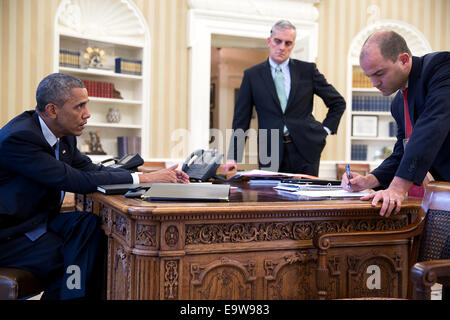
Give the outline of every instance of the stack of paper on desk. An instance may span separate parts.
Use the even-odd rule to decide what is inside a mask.
[[[309,190],[314,191],[339,190],[343,188],[340,186],[335,186],[308,184],[302,184],[304,185],[299,184],[283,183],[279,183],[278,185],[274,187],[274,189],[288,191],[290,192],[303,191]]]
[[[276,172],[264,170],[251,170],[249,171],[244,171],[236,173],[232,178],[232,180],[235,180],[244,177],[257,180],[258,179],[276,179],[281,180],[287,178],[293,177],[304,178],[311,178],[313,179],[318,177],[316,177],[304,174],[295,174],[279,172]]]
[[[281,189],[277,187],[273,187],[281,194],[291,197],[296,197],[300,200],[317,199],[328,199],[351,198],[359,198],[371,193],[371,191],[367,190],[359,192],[350,192],[341,188],[328,188],[330,189],[323,188],[319,188],[315,190],[307,189],[309,190],[286,191],[286,189]]]

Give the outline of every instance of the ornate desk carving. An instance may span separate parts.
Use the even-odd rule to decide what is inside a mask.
[[[313,245],[312,240],[316,234],[335,232],[397,230],[410,224],[418,214],[420,201],[406,201],[399,214],[389,218],[378,216],[379,208],[372,208],[370,203],[357,200],[297,201],[283,198],[270,188],[246,186],[232,190],[230,202],[211,203],[189,202],[152,202],[125,198],[121,195],[109,196],[97,193],[86,196],[84,207],[101,216],[105,233],[108,237],[107,299],[316,299],[320,296],[317,288],[328,286],[327,298],[374,296],[406,297],[411,239],[403,239],[374,244],[356,243],[346,247],[330,249],[328,255],[328,270],[327,284],[317,283],[318,251]],[[79,198],[77,194],[77,206],[82,202]]]

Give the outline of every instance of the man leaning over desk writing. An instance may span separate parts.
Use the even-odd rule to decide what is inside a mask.
[[[360,64],[366,76],[370,78],[374,87],[381,91],[384,96],[388,96],[399,90],[391,104],[391,112],[396,121],[398,129],[397,140],[392,154],[378,167],[367,176],[362,176],[354,172],[350,172],[350,180],[345,173],[342,178],[342,187],[348,190],[349,182],[351,187],[350,191],[359,191],[372,188],[384,188],[360,199],[365,200],[372,200],[372,205],[382,202],[380,215],[388,217],[399,212],[406,193],[413,184],[417,186],[421,185],[428,171],[432,174],[433,178],[438,181],[450,181],[450,140],[449,136],[450,122],[450,52],[437,52],[418,57],[412,56],[405,40],[397,33],[385,30],[377,32],[370,36],[363,45],[360,56]]]
[[[175,166],[151,173],[139,174],[122,169],[115,169],[93,164],[87,156],[80,153],[76,145],[76,137],[81,135],[90,116],[88,108],[88,94],[84,84],[78,79],[67,74],[54,73],[41,80],[36,92],[37,105],[35,110],[26,111],[13,119],[0,130],[0,267],[24,269],[39,277],[46,289],[42,297],[46,299],[99,298],[102,275],[104,236],[101,231],[99,217],[91,213],[78,211],[63,213],[58,213],[64,196],[63,191],[84,194],[95,192],[98,185],[156,182],[189,183],[189,177]],[[68,285],[68,277],[74,273],[70,270],[79,270],[80,285],[75,287]]]

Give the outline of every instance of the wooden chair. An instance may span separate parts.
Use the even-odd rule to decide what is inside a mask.
[[[364,176],[370,173],[370,165],[365,163],[352,163],[350,166],[352,171]],[[342,179],[342,175],[345,173],[347,164],[340,163],[336,163],[336,177],[337,181]]]
[[[28,271],[14,268],[0,268],[0,300],[11,300],[24,299],[38,294],[44,290],[38,278]],[[66,193],[60,212],[75,211],[75,198],[73,193]]]
[[[430,299],[431,288],[436,282],[444,285],[450,288],[450,183],[440,182],[430,182],[427,186],[422,204],[422,208],[427,214],[423,231],[421,235],[418,262],[411,268],[411,280],[413,284],[412,298],[421,300],[426,299]]]
[[[32,296],[39,294],[43,289],[40,282],[38,278],[31,273],[27,271],[19,269],[9,268],[0,268],[0,300],[8,300],[25,299]]]
[[[329,273],[327,255],[330,248],[359,242],[369,244],[373,241],[379,242],[383,241],[404,240],[413,239],[408,264],[410,272],[410,281],[408,285],[408,291],[407,298],[418,299],[430,299],[431,287],[437,282],[446,286],[450,285],[450,187],[450,183],[433,181],[426,186],[425,193],[417,219],[412,223],[401,229],[393,231],[359,232],[318,234],[312,241],[318,250],[318,265],[316,273],[316,277],[319,299],[326,299],[329,285]]]

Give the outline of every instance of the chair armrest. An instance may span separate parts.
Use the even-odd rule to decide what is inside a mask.
[[[423,209],[421,208],[415,221],[409,225],[398,230],[390,231],[378,231],[338,233],[326,233],[316,235],[313,239],[313,244],[318,250],[318,259],[316,273],[316,282],[318,298],[321,299],[326,299],[329,285],[329,281],[327,261],[328,249],[333,247],[358,244],[363,245],[370,245],[370,243],[386,241],[386,242],[401,239],[408,239],[416,236],[420,234],[424,228],[425,214]]]
[[[330,247],[343,246],[347,244],[352,244],[356,243],[367,244],[374,242],[386,241],[411,238],[418,235],[422,232],[424,225],[425,213],[421,208],[415,221],[409,225],[398,230],[390,231],[367,231],[359,232],[337,233],[327,233],[316,235],[313,239],[313,243],[315,247],[321,250],[328,250]]]
[[[414,284],[413,299],[429,299],[430,289],[435,283],[442,283],[445,285],[450,285],[450,259],[445,260],[434,260],[416,263],[411,270],[411,280]]]

